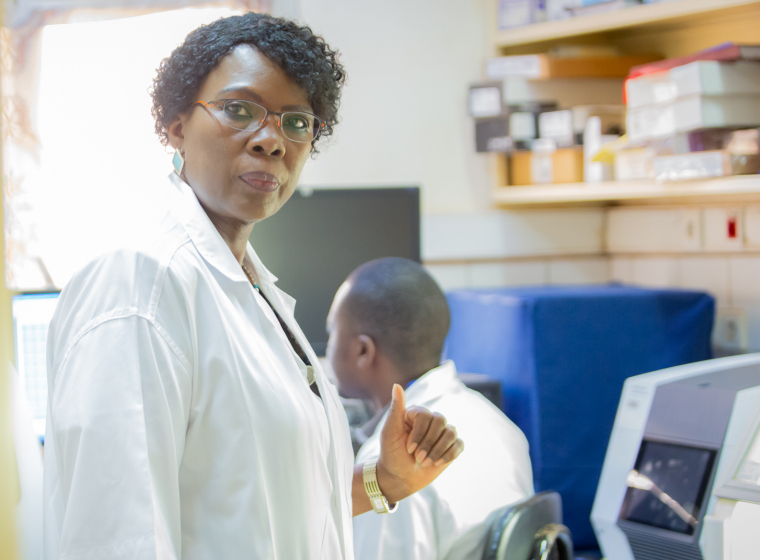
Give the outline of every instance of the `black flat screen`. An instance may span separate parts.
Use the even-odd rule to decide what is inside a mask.
[[[620,519],[634,522],[689,535],[694,533],[716,457],[716,451],[707,449],[674,444],[643,440],[636,463],[635,470],[639,476],[629,475],[628,489],[621,510]],[[648,486],[651,481],[651,489],[641,489]]]
[[[279,212],[254,226],[250,242],[265,265],[278,279],[277,286],[296,299],[295,317],[318,356],[324,355],[327,341],[326,318],[335,293],[350,272],[363,263],[374,259],[391,256],[402,257],[420,262],[420,233],[419,188],[315,189],[309,192],[297,190]]]

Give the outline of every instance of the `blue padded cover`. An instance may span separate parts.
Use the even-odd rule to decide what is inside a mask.
[[[564,522],[570,528],[576,549],[598,549],[589,518],[624,380],[631,376],[712,357],[710,338],[714,315],[714,299],[706,293],[667,289],[648,289],[620,285],[513,288],[450,291],[448,295],[452,318],[445,356],[454,360],[459,372],[486,374],[503,383],[504,412],[523,430],[529,442],[536,491],[555,490],[562,495]]]

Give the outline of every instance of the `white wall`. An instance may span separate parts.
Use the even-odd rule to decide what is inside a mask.
[[[307,163],[300,183],[308,186],[419,185],[422,189],[422,209],[424,213],[481,211],[490,207],[490,193],[493,183],[491,156],[475,154],[473,125],[467,113],[468,84],[480,80],[485,57],[489,55],[489,0],[386,0],[382,2],[335,0],[274,0],[273,13],[294,17],[309,25],[333,47],[339,50],[348,74],[341,110],[341,122],[330,144],[315,160]]]

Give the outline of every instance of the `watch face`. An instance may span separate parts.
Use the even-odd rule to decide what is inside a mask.
[[[373,508],[377,511],[381,511],[385,509],[382,499],[378,497],[373,499]]]

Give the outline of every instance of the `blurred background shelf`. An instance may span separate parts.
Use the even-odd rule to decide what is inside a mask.
[[[498,187],[494,194],[494,201],[497,207],[542,207],[579,205],[652,204],[676,204],[742,202],[760,202],[760,177],[752,175],[706,180],[700,180],[659,184],[652,181],[639,181],[592,183],[581,183]]]
[[[630,53],[643,52],[658,52],[669,57],[680,56],[714,45],[725,40],[727,27],[731,29],[730,40],[738,42],[756,42],[757,27],[753,27],[760,15],[760,3],[756,0],[672,0],[666,2],[629,7],[617,11],[583,16],[557,21],[544,22],[498,32],[495,37],[495,46],[504,54],[517,54],[543,52],[557,44],[596,44],[615,43]]]

